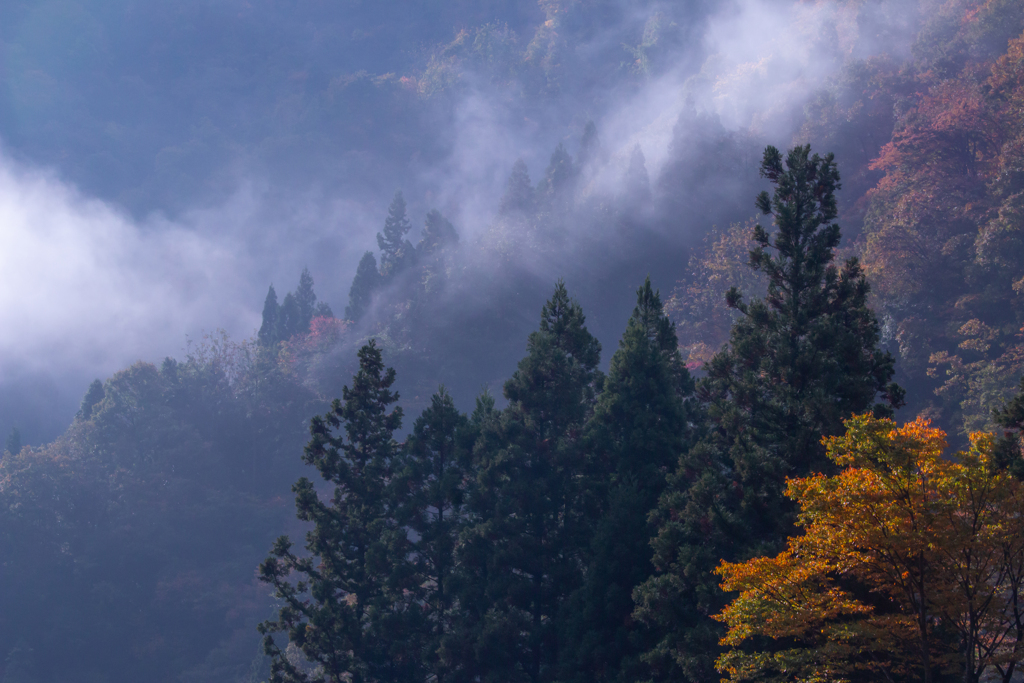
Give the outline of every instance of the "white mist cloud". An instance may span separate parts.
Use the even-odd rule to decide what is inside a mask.
[[[914,2],[897,0],[840,3],[829,0],[796,3],[789,0],[730,0],[722,2],[703,28],[701,40],[673,58],[679,67],[667,69],[632,96],[616,102],[597,123],[619,166],[624,167],[635,144],[640,143],[653,179],[668,158],[674,125],[687,106],[716,116],[728,131],[746,130],[782,146],[789,145],[806,101],[836,75],[847,58],[862,58],[885,52],[897,56],[906,55],[913,32]],[[618,181],[619,173],[602,179],[605,187]],[[691,69],[696,53],[700,69]]]
[[[45,373],[58,377],[65,372],[103,377],[139,359],[157,363],[164,356],[180,357],[187,337],[196,338],[206,331],[225,329],[235,338],[249,337],[259,326],[262,303],[269,283],[274,283],[280,297],[296,286],[302,267],[310,266],[319,296],[342,314],[355,263],[372,240],[380,202],[332,197],[317,189],[286,197],[264,183],[239,179],[235,191],[213,206],[195,208],[173,219],[156,214],[138,221],[116,205],[90,197],[52,173],[14,161],[0,149],[0,373],[5,376]]]
[[[227,240],[205,236],[197,230],[162,219],[138,223],[114,206],[85,196],[50,173],[31,169],[0,155],[0,371],[6,374],[89,369],[99,374],[140,358],[151,360],[179,352],[188,333],[220,327],[245,334],[257,323],[252,310],[238,304],[245,290],[246,257]]]

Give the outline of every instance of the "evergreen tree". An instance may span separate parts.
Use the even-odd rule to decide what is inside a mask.
[[[80,405],[78,416],[81,420],[89,420],[92,416],[94,409],[105,398],[105,393],[103,384],[99,379],[95,379],[90,385]]]
[[[299,333],[304,333],[309,331],[310,323],[316,310],[317,298],[313,288],[314,281],[308,269],[304,267],[300,276],[299,284],[295,292],[295,298],[298,311],[297,326]]]
[[[294,486],[298,518],[314,525],[306,537],[306,554],[294,554],[289,538],[279,537],[266,561],[260,565],[260,579],[272,585],[283,604],[276,619],[260,624],[265,653],[271,657],[271,683],[423,681],[419,653],[410,648],[410,596],[416,588],[415,577],[408,559],[409,540],[396,515],[395,495],[390,482],[398,448],[392,434],[401,427],[402,408],[390,408],[399,398],[392,390],[395,372],[384,367],[380,351],[372,341],[359,351],[359,371],[327,414],[313,418],[303,460],[335,487],[330,501],[323,501],[311,481],[303,476]],[[274,639],[274,634],[286,634],[288,641],[300,651],[308,666],[288,656],[285,648]]]
[[[403,524],[416,533],[412,548],[416,563],[418,591],[417,598],[422,604],[424,621],[417,639],[423,663],[437,683],[444,683],[458,664],[447,651],[447,641],[452,634],[456,608],[453,580],[456,569],[455,549],[464,520],[465,488],[468,477],[467,456],[472,444],[465,442],[469,420],[456,409],[450,394],[442,387],[431,397],[431,404],[416,421],[407,444],[403,470],[398,478],[398,487],[405,497]]]
[[[427,215],[422,233],[422,237],[416,248],[416,255],[421,271],[421,284],[423,288],[422,292],[431,293],[437,290],[444,281],[448,264],[448,248],[456,244],[458,240],[458,236],[452,224],[437,210],[431,210]]]
[[[501,641],[515,642],[515,634],[501,632],[510,622],[492,609],[496,596],[501,594],[502,584],[497,578],[503,570],[493,564],[496,529],[490,521],[496,500],[491,477],[481,475],[482,464],[489,462],[502,448],[501,411],[496,410],[494,397],[486,391],[477,398],[475,409],[466,424],[464,442],[471,447],[463,511],[464,520],[456,549],[455,569],[451,576],[452,593],[459,607],[453,614],[452,629],[442,642],[444,660],[452,662],[451,680],[466,681],[491,680],[515,668],[514,654],[501,648]]]
[[[624,191],[628,202],[640,205],[649,203],[651,199],[651,193],[650,182],[645,162],[645,158],[640,145],[636,144],[631,152],[629,164],[624,180]]]
[[[902,405],[903,390],[891,382],[894,358],[878,349],[879,325],[866,303],[869,287],[855,258],[838,268],[832,262],[841,237],[835,220],[839,176],[832,155],[811,157],[809,145],[791,149],[785,161],[774,146],[765,150],[760,173],[775,185],[774,195],[762,192],[755,203],[762,212],[773,216],[776,228],[772,234],[758,224],[753,235],[758,246],[750,253],[750,266],[766,274],[769,283],[766,298],[745,304],[735,288],[727,294],[727,304],[741,311],[726,347],[711,360],[697,390],[707,410],[708,433],[681,459],[655,514],[660,530],[654,542],[656,574],[637,591],[638,616],[660,631],[660,639],[647,658],[659,673],[694,681],[718,680],[713,664],[722,630],[706,616],[725,605],[712,570],[720,561],[778,552],[793,529],[795,510],[783,494],[786,478],[829,469],[821,437],[843,433],[843,418],[872,409],[881,416]]]
[[[417,252],[424,255],[433,253],[458,242],[458,235],[454,227],[437,209],[427,212],[421,238],[416,247]]]
[[[360,320],[369,308],[372,302],[373,294],[379,285],[381,280],[377,267],[376,260],[372,252],[366,251],[359,263],[349,293],[349,303],[344,314],[347,320],[356,321]]]
[[[514,164],[500,204],[500,214],[505,215],[514,213],[531,214],[535,209],[535,193],[530,180],[525,162],[520,157]]]
[[[597,161],[600,153],[600,142],[598,138],[596,126],[592,120],[588,120],[585,125],[583,133],[581,137],[579,151],[577,157],[577,165],[580,170]]]
[[[538,185],[537,192],[542,202],[552,208],[566,208],[571,200],[571,189],[575,174],[572,159],[561,142],[552,154],[544,177]]]
[[[476,450],[478,474],[474,492],[474,527],[466,530],[466,562],[476,562],[475,576],[486,583],[485,613],[477,616],[474,650],[482,676],[488,680],[541,682],[554,679],[558,660],[557,619],[566,599],[581,583],[580,556],[584,542],[581,476],[583,472],[582,430],[593,405],[601,344],[586,330],[583,312],[559,281],[553,296],[543,307],[540,329],[528,338],[528,353],[503,388],[510,405],[495,419],[486,420]]]
[[[630,619],[634,606],[632,592],[653,573],[649,541],[657,531],[648,518],[665,486],[666,474],[691,442],[694,383],[680,356],[674,326],[664,314],[659,294],[652,289],[649,277],[637,292],[637,303],[612,362],[593,416],[587,427],[586,441],[590,455],[587,490],[598,499],[588,556],[586,580],[567,606],[561,681],[635,681],[650,677],[639,658],[652,645],[649,631]]]
[[[313,314],[313,318],[321,317],[332,318],[334,317],[333,310],[327,302],[319,301],[316,305]]]
[[[13,427],[5,442],[5,451],[12,455],[16,455],[20,453],[22,449],[22,444],[20,431],[17,427]]]
[[[381,254],[380,275],[385,278],[393,277],[407,266],[413,254],[413,248],[406,236],[412,227],[406,215],[406,203],[400,189],[395,195],[388,209],[388,216],[385,221],[383,232],[377,234],[377,241]]]
[[[280,341],[279,320],[280,314],[276,291],[271,283],[266,297],[262,314],[262,323],[258,333],[258,341],[261,346],[268,347]]]
[[[308,331],[308,326],[305,331],[302,328],[301,312],[298,301],[294,293],[287,293],[284,298],[278,312],[278,338],[285,341],[289,339],[293,336]]]

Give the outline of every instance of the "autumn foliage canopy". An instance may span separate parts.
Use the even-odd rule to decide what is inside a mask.
[[[799,525],[804,533],[791,538],[785,551],[774,557],[759,557],[740,563],[723,562],[717,570],[723,589],[740,593],[716,618],[729,627],[722,644],[728,647],[716,666],[733,681],[759,680],[774,681],[936,680],[952,674],[968,682],[992,675],[1009,682],[1024,647],[1024,615],[1020,592],[1024,569],[1024,485],[1005,471],[992,466],[993,438],[985,434],[973,434],[969,450],[944,458],[945,434],[922,418],[899,428],[891,420],[862,415],[848,420],[846,435],[825,439],[829,459],[842,469],[836,476],[817,475],[789,480],[787,495],[800,505]]]

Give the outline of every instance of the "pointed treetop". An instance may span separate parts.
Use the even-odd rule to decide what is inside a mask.
[[[645,157],[638,142],[632,150],[624,182],[627,194],[636,199],[643,199],[650,195],[650,182],[645,162]]]
[[[577,156],[579,168],[583,168],[597,160],[600,149],[600,142],[598,138],[596,126],[592,120],[588,120],[585,126],[580,142],[579,151]]]
[[[431,253],[458,242],[458,235],[454,227],[437,209],[429,211],[426,217],[421,239],[416,249],[423,253]]]
[[[535,201],[534,192],[525,162],[520,157],[514,164],[510,176],[506,185],[506,189],[500,204],[500,214],[505,215],[514,212],[530,213],[535,207]]]
[[[377,269],[376,260],[372,252],[366,251],[360,261],[349,292],[349,303],[344,314],[347,320],[356,321],[360,320],[369,309],[372,302],[373,293],[380,284],[380,275]]]
[[[18,455],[22,449],[22,443],[20,431],[17,427],[13,427],[5,442],[5,450],[12,455]]]
[[[658,347],[664,349],[677,349],[678,343],[673,324],[664,313],[659,291],[653,289],[648,275],[644,283],[637,291],[637,303],[627,325],[639,327],[643,329],[647,338]]]
[[[299,284],[295,293],[295,298],[298,306],[299,314],[299,327],[304,330],[308,330],[310,322],[316,309],[317,297],[313,288],[314,281],[307,267],[304,267],[300,276]]]
[[[294,293],[288,293],[284,298],[278,312],[278,339],[283,341],[289,339],[293,336],[308,331],[308,323],[306,329],[302,329],[301,325],[302,321],[298,302]]]
[[[773,216],[776,229],[772,235],[761,225],[755,226],[753,237],[758,246],[750,251],[750,265],[754,269],[765,273],[769,281],[769,290],[765,300],[776,310],[803,305],[801,292],[820,285],[833,267],[834,251],[841,239],[840,226],[832,222],[837,215],[836,191],[840,189],[839,174],[831,152],[823,158],[816,154],[810,156],[810,144],[793,148],[787,155],[784,169],[781,153],[775,147],[767,146],[759,172],[776,186],[773,194],[763,191],[757,197],[756,206],[764,214]],[[734,294],[729,300],[739,301]]]
[[[99,379],[95,379],[90,385],[80,405],[79,416],[84,420],[90,420],[96,407],[105,397],[105,392],[103,384]]]
[[[552,197],[568,187],[574,175],[573,161],[561,141],[552,154],[543,182],[545,194]]]
[[[601,347],[596,338],[591,335],[585,326],[585,316],[580,305],[569,296],[563,280],[559,279],[551,299],[546,302],[542,310],[540,328],[541,332],[550,334],[556,347],[576,358],[578,362],[587,367],[596,367],[599,361]]]
[[[411,229],[411,224],[406,214],[406,204],[402,191],[397,190],[389,206],[383,232],[377,234],[378,247],[381,251],[381,274],[385,276],[393,275],[403,267],[407,258],[411,255],[412,245],[405,237]]]
[[[269,346],[279,341],[278,327],[279,321],[279,307],[276,292],[271,283],[266,296],[262,314],[262,323],[258,333],[258,341],[261,346]]]

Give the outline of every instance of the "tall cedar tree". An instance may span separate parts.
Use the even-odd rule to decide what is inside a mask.
[[[352,321],[359,321],[368,310],[372,302],[373,294],[380,284],[381,277],[377,269],[376,260],[372,252],[367,251],[360,260],[349,293],[349,302],[345,311],[345,318]]]
[[[420,282],[424,292],[435,292],[445,279],[447,265],[446,260],[451,248],[458,243],[458,236],[453,225],[438,210],[434,209],[427,213],[419,242],[416,246],[415,253],[415,258],[420,270]]]
[[[330,501],[321,500],[312,482],[303,476],[294,486],[298,519],[314,524],[306,537],[306,554],[295,554],[287,537],[278,538],[268,559],[260,567],[260,580],[273,585],[283,604],[276,619],[260,624],[266,654],[271,657],[271,683],[414,681],[424,680],[419,655],[410,645],[410,624],[409,595],[418,587],[409,560],[410,540],[396,517],[395,495],[390,482],[398,448],[392,434],[401,427],[402,408],[389,409],[399,398],[391,389],[395,376],[394,369],[385,370],[380,351],[372,341],[358,352],[360,367],[351,387],[343,387],[343,400],[335,399],[329,413],[312,418],[310,429],[311,437],[302,458],[335,488]],[[310,665],[294,661],[272,635],[284,633]]]
[[[660,676],[691,681],[717,681],[713,665],[722,631],[707,615],[720,610],[726,602],[711,572],[720,560],[733,561],[756,554],[776,554],[794,528],[794,507],[783,495],[786,478],[830,469],[821,438],[843,433],[843,418],[871,409],[883,416],[902,405],[903,390],[892,382],[894,359],[877,348],[880,327],[866,303],[869,288],[856,259],[849,259],[840,270],[832,262],[841,237],[835,218],[839,175],[832,156],[811,156],[809,145],[790,150],[785,161],[775,147],[765,149],[760,172],[775,185],[774,196],[762,191],[755,203],[762,213],[773,216],[776,228],[772,234],[758,224],[752,235],[758,246],[750,252],[750,267],[764,273],[769,282],[766,298],[745,304],[735,288],[726,295],[727,304],[743,313],[732,328],[728,345],[705,366],[707,376],[700,381],[697,392],[707,411],[708,434],[684,456],[655,512],[660,531],[653,542],[657,572],[637,591],[637,616],[661,632],[660,643],[646,656]],[[874,403],[880,393],[886,402]]]
[[[266,297],[262,314],[262,323],[258,333],[258,340],[260,345],[266,347],[272,346],[280,340],[279,331],[279,306],[275,289],[271,283]]]
[[[530,214],[536,209],[535,191],[531,184],[526,163],[521,159],[517,159],[513,166],[510,176],[507,182],[505,192],[500,203],[500,214],[505,215],[515,213]]]
[[[553,210],[567,210],[572,203],[572,188],[575,177],[575,171],[572,158],[561,142],[552,154],[544,176],[538,184],[537,195],[543,207]]]
[[[404,466],[397,479],[397,487],[405,498],[402,523],[415,533],[412,550],[418,578],[417,600],[422,604],[424,621],[417,633],[416,644],[429,675],[438,683],[452,680],[450,674],[457,664],[447,652],[447,642],[452,634],[457,606],[453,590],[453,577],[456,571],[455,550],[464,519],[465,489],[469,474],[467,458],[472,446],[467,417],[457,411],[451,395],[442,387],[432,396],[430,404],[416,421],[403,458]]]
[[[638,205],[645,205],[651,201],[651,190],[649,177],[646,167],[645,157],[638,142],[632,150],[628,167],[624,179],[624,191],[627,202]]]
[[[580,170],[586,169],[589,165],[598,161],[601,153],[601,147],[597,132],[596,126],[592,120],[588,120],[585,126],[581,137],[577,159],[577,165]]]
[[[301,334],[302,333],[308,332],[310,328],[310,323],[317,309],[317,297],[313,288],[314,281],[307,267],[303,267],[298,286],[295,292],[295,296],[298,312],[298,321],[297,326]]]
[[[331,306],[324,301],[317,302],[313,312],[313,317],[322,317],[333,318],[334,316]]]
[[[413,255],[413,248],[406,236],[411,228],[411,224],[406,215],[406,204],[402,192],[398,190],[388,208],[388,215],[382,232],[377,234],[377,241],[381,254],[380,274],[385,278],[392,277],[405,268]]]
[[[4,450],[11,455],[19,455],[22,449],[22,443],[20,431],[17,427],[13,427],[5,442]]]
[[[588,469],[587,491],[597,497],[596,524],[592,530],[585,583],[571,598],[567,612],[561,681],[637,681],[650,677],[639,657],[652,646],[650,631],[632,620],[633,590],[652,574],[650,539],[657,531],[647,518],[664,489],[667,474],[691,442],[694,383],[680,355],[674,327],[664,313],[659,294],[652,289],[649,277],[637,293],[637,303],[616,353],[612,356],[609,373],[586,433],[586,441],[591,460]]]
[[[477,473],[472,504],[476,524],[464,533],[464,554],[477,580],[486,582],[484,599],[478,593],[465,600],[485,611],[476,614],[474,651],[482,681],[550,681],[556,676],[558,657],[557,619],[569,595],[581,585],[581,553],[585,540],[582,504],[584,457],[581,434],[593,407],[601,344],[587,331],[582,310],[559,281],[551,299],[543,307],[540,328],[528,337],[528,353],[503,388],[510,405],[498,415],[482,405],[481,432],[476,449]]]
[[[308,324],[304,330],[302,326],[302,313],[300,309],[299,303],[294,293],[289,292],[285,296],[279,309],[278,314],[278,339],[285,341],[298,334],[301,334],[308,331]]]
[[[453,225],[438,210],[434,209],[427,213],[420,242],[416,245],[416,252],[423,254],[431,254],[458,242],[458,235]]]

